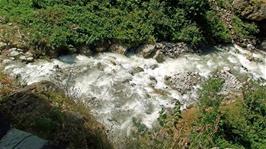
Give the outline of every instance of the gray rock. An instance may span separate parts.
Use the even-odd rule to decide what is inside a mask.
[[[31,134],[15,129],[11,129],[0,141],[0,148],[3,149],[40,149],[44,147],[44,146],[49,142],[45,140]]]
[[[11,63],[13,61],[9,59],[4,59],[2,62],[2,64],[5,64],[3,65]]]
[[[140,67],[137,67],[133,68],[130,72],[130,74],[135,75],[136,74],[144,71],[144,69]]]
[[[263,41],[260,46],[261,49],[266,50],[266,39],[264,40]]]
[[[11,48],[9,51],[9,53],[10,51],[9,56],[14,57],[19,56],[21,54],[19,50],[15,48]]]
[[[172,76],[166,76],[165,79],[165,83],[171,87],[172,88],[180,92],[181,94],[185,94],[187,92],[192,90],[194,86],[195,86],[201,82],[201,77],[198,73],[190,72],[184,72],[182,73],[178,73]]]
[[[27,57],[23,55],[22,55],[18,58],[23,61],[27,60]]]
[[[35,59],[32,57],[28,57],[27,56],[26,61],[31,62]]]
[[[25,54],[26,57],[33,57],[33,54],[29,51],[28,50]]]
[[[248,44],[247,47],[248,50],[255,50],[256,49],[254,45],[250,44]]]
[[[149,45],[144,45],[138,48],[137,51],[145,58],[152,58],[156,52],[155,45],[147,44]]]
[[[127,48],[125,46],[117,44],[114,44],[110,46],[110,51],[112,51],[112,52],[120,54],[125,55],[127,51]]]
[[[149,67],[149,68],[153,70],[159,67],[159,65],[158,64],[154,64]]]
[[[161,63],[165,61],[164,56],[164,54],[159,50],[157,51],[156,52],[156,53],[153,58],[159,63]]]
[[[242,87],[242,83],[237,79],[237,77],[230,72],[230,68],[229,70],[226,66],[224,69],[219,72],[217,77],[224,79],[225,83],[224,81],[223,87],[221,91],[221,94],[225,94],[225,95],[231,92],[235,92],[240,91],[241,87]]]
[[[171,58],[176,58],[180,56],[181,54],[188,53],[193,51],[187,44],[180,42],[182,43],[169,43],[165,42],[163,43],[157,43],[156,46],[156,50],[160,50],[163,54],[164,55]]]

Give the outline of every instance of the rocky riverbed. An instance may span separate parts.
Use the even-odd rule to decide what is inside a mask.
[[[26,64],[27,63],[8,58],[2,61],[5,62],[5,71],[9,74],[20,80],[21,83],[26,85],[45,80],[52,81],[64,89],[65,89],[68,95],[89,105],[95,117],[107,127],[111,140],[116,143],[120,142],[125,136],[129,136],[131,131],[135,129],[133,119],[138,120],[148,128],[152,128],[157,126],[157,119],[162,108],[172,108],[178,100],[180,101],[184,108],[197,101],[197,91],[203,81],[210,77],[221,77],[225,79],[223,91],[226,95],[231,90],[239,90],[243,82],[244,78],[259,80],[263,83],[266,83],[266,53],[259,51],[251,52],[236,46],[231,46],[223,47],[211,52],[203,54],[194,54],[190,53],[182,54],[178,57],[174,59],[170,57],[164,57],[164,62],[156,60],[156,58],[144,58],[140,56],[134,55],[125,56],[120,54],[110,53],[102,53],[95,56],[89,57],[82,55],[73,55],[63,56],[57,59],[47,60],[36,60],[35,62]]]

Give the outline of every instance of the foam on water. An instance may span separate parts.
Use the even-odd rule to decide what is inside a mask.
[[[201,76],[207,78],[213,72],[227,67],[237,72],[250,75],[256,79],[266,79],[266,53],[256,53],[250,55],[259,61],[251,61],[248,57],[249,52],[237,46],[233,47],[226,47],[230,50],[223,50],[203,55],[191,54],[184,55],[177,59],[168,59],[163,63],[158,63],[153,59],[144,59],[140,57],[134,56],[127,57],[122,55],[111,53],[103,53],[93,57],[88,57],[80,55],[63,57],[49,61],[42,60],[31,64],[24,64],[16,62],[6,66],[5,70],[13,76],[19,76],[22,82],[29,84],[43,80],[58,80],[57,78],[59,75],[62,81],[57,81],[65,84],[69,81],[68,87],[72,93],[89,105],[93,113],[99,121],[103,123],[110,131],[110,135],[114,140],[118,140],[126,135],[130,135],[130,131],[133,126],[132,119],[135,118],[139,120],[149,128],[154,126],[159,115],[159,111],[163,108],[172,108],[177,100],[186,105],[190,104],[195,101],[197,96],[195,92],[190,93],[183,95],[166,84],[164,80],[166,76],[172,76],[177,73],[184,72],[198,72]],[[134,74],[132,72],[136,67],[140,67],[144,70]]]

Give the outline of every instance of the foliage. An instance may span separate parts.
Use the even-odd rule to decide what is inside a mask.
[[[191,133],[190,138],[191,147],[198,148],[198,147],[203,148],[217,147],[224,148],[265,148],[266,144],[266,140],[265,136],[266,132],[266,119],[265,121],[266,115],[265,111],[266,109],[266,87],[253,83],[246,86],[243,91],[243,99],[238,99],[233,103],[226,105],[222,105],[220,99],[219,102],[214,102],[210,99],[218,98],[220,98],[218,87],[214,87],[211,91],[209,87],[210,87],[220,82],[215,81],[208,85],[209,86],[205,89],[209,89],[208,96],[204,95],[207,92],[203,93],[203,102],[208,104],[201,104],[198,106],[204,110],[202,111],[199,119],[195,121],[195,125]],[[207,97],[212,96],[212,98]]]
[[[209,29],[208,32],[208,37],[212,37],[214,39],[209,39],[212,40],[217,41],[223,43],[227,43],[231,41],[231,39],[229,31],[224,24],[215,13],[214,11],[208,11],[205,16],[206,23],[205,27]]]
[[[257,27],[254,23],[250,23],[242,21],[239,17],[235,16],[232,20],[232,23],[233,29],[237,35],[238,36],[241,38],[249,38],[253,35],[257,34],[259,31]]]
[[[229,101],[224,99],[220,92],[223,86],[224,80],[217,78],[211,78],[203,84],[199,92],[199,103],[195,106],[184,111],[180,112],[180,106],[175,106],[179,108],[178,112],[168,112],[162,111],[160,117],[158,119],[162,127],[155,132],[149,132],[137,137],[135,144],[139,144],[142,148],[200,148],[211,148],[215,147],[222,148],[237,148],[242,149],[247,148],[262,149],[266,147],[266,86],[259,85],[258,83],[252,82],[247,83],[243,88],[243,95],[235,96]]]
[[[161,41],[180,42],[178,41],[186,42],[196,47],[209,42],[228,42],[230,38],[226,29],[219,19],[216,13],[212,12],[207,0],[180,0],[176,1],[172,0],[166,0],[162,1],[158,0],[137,1],[133,0],[106,0],[102,1],[94,0],[56,0],[52,1],[48,0],[0,0],[0,15],[4,17],[4,23],[11,22],[20,27],[31,47],[37,50],[39,49],[41,53],[54,52],[54,50],[70,50],[69,46],[78,48],[83,46],[92,47],[92,49],[100,44],[105,43],[116,42],[126,44],[133,46],[149,42]],[[253,26],[239,23],[239,20],[236,20],[235,27],[237,31],[244,35],[248,32],[253,32]],[[204,27],[206,25],[209,27]]]

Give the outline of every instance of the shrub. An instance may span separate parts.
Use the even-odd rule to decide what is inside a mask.
[[[183,0],[178,1],[168,0],[164,1],[154,0],[141,1],[129,0],[111,0],[113,1],[106,0],[102,1],[94,0],[80,0],[76,1],[72,0],[44,0],[40,1],[36,0],[20,0],[14,1],[0,0],[0,15],[5,17],[6,22],[14,22],[20,27],[22,32],[26,35],[28,44],[34,48],[41,50],[41,53],[49,53],[59,49],[64,49],[68,50],[69,45],[77,47],[83,46],[94,47],[101,43],[107,42],[111,41],[126,44],[133,46],[149,42],[159,41],[180,42],[180,41],[190,43],[195,47],[209,42],[209,39],[215,38],[215,42],[228,41],[227,31],[213,12],[209,12],[210,8],[208,4],[207,0],[191,0],[187,1]],[[207,19],[209,28],[203,28],[201,22],[206,22],[205,19]],[[209,34],[205,33],[210,29]],[[241,25],[237,25],[241,30]]]
[[[243,21],[239,18],[236,16],[232,19],[232,23],[233,29],[238,37],[243,38],[250,38],[252,36],[256,35],[259,31],[257,27],[254,23],[248,23]]]
[[[216,42],[223,43],[227,43],[231,41],[231,39],[229,31],[223,23],[215,13],[214,11],[208,11],[205,16],[205,20],[206,24],[205,27],[209,29],[205,31],[209,32],[207,33],[208,37],[209,37],[213,38],[209,40],[214,40]]]

